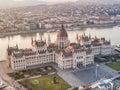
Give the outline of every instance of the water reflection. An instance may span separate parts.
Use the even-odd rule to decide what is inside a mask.
[[[37,39],[41,39],[41,34],[44,41],[45,37],[47,41],[47,37],[48,33],[44,32],[46,33],[41,32],[43,33],[39,32],[41,33],[37,33],[27,34],[17,35],[9,36],[4,38],[0,38],[0,60],[4,60],[6,56],[6,50],[9,44],[9,46],[14,46],[17,44],[18,44],[19,48],[31,48],[31,40],[32,38]],[[67,31],[68,33],[69,38],[71,42],[75,42],[76,38],[76,33],[78,33],[80,35],[84,33],[85,31],[86,35],[89,35],[90,32],[91,36],[104,37],[109,40],[110,38],[111,40],[112,45],[119,44],[120,44],[120,27],[110,27],[112,28],[108,27],[110,28],[87,28],[71,31]],[[51,40],[53,43],[56,39],[57,34],[56,32],[51,32],[50,34]]]

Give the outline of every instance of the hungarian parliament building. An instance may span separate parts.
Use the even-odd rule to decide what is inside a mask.
[[[85,67],[88,65],[93,65],[94,63],[94,56],[97,55],[106,55],[111,54],[111,44],[110,40],[107,40],[104,38],[91,37],[91,35],[84,35],[86,34],[80,35],[76,34],[75,40],[77,41],[75,43],[71,43],[69,39],[68,40],[68,35],[63,25],[62,25],[60,30],[57,33],[57,38],[55,42],[53,43],[51,43],[50,33],[48,33],[48,38],[46,42],[46,40],[42,40],[42,37],[41,40],[33,40],[32,38],[31,42],[32,48],[24,49],[19,49],[18,45],[17,45],[14,47],[9,47],[8,45],[7,54],[7,64],[14,70],[23,70],[28,69],[28,68],[33,66],[37,66],[48,63],[55,63],[57,64],[59,68],[64,69],[77,68],[83,66],[81,67]]]

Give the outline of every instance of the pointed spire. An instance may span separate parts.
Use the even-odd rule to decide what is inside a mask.
[[[50,33],[48,33],[48,43],[47,41],[48,47],[51,43]]]
[[[33,41],[33,37],[32,36],[31,41]]]
[[[85,37],[85,32],[83,32],[82,37]]]
[[[85,36],[85,32],[84,31],[83,36]]]
[[[64,25],[62,23],[61,28],[62,26],[62,30],[64,30]]]
[[[9,43],[8,45],[8,50],[9,48]]]
[[[91,34],[89,32],[89,40],[91,38]]]
[[[44,42],[46,43],[46,38],[44,38]]]
[[[43,41],[42,38],[42,33],[41,36],[41,41]]]
[[[78,40],[78,32],[76,35],[76,40]]]
[[[41,37],[41,42],[42,40],[42,35]]]
[[[95,34],[95,39],[97,39],[97,36]]]
[[[109,42],[111,43],[111,38],[109,38]]]
[[[16,42],[16,48],[18,48],[18,44]]]
[[[33,40],[33,36],[31,39],[31,45],[32,45],[34,41]]]
[[[82,37],[83,39],[83,35],[82,33]]]
[[[36,36],[35,38],[35,43],[36,41]]]

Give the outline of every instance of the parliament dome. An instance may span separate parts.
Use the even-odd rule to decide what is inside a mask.
[[[68,37],[68,35],[65,29],[64,28],[63,24],[61,30],[58,31],[57,36],[58,37]]]

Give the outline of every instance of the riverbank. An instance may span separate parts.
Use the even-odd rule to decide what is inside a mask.
[[[28,30],[22,31],[24,30],[11,32],[6,32],[0,33],[0,38],[3,38],[7,36],[16,35],[23,34],[32,33],[43,32],[52,31],[56,31],[59,29],[57,28],[53,28],[49,29],[42,29],[32,30]],[[92,28],[104,28],[108,27],[106,28],[111,27],[117,26],[117,25],[113,23],[111,24],[100,24],[86,25],[76,26],[66,27],[66,30],[71,30],[78,29],[81,30],[79,29]]]
[[[79,28],[73,29],[71,27],[71,29],[67,31],[68,35],[68,37],[71,43],[77,42],[76,41],[76,33],[78,33],[80,35],[84,34],[82,33],[84,32],[88,35],[90,32],[91,34],[91,36],[94,37],[95,35],[100,38],[101,37],[105,37],[106,40],[110,40],[109,39],[111,40],[111,45],[115,45],[120,44],[120,39],[119,41],[120,35],[120,27],[116,26],[115,27],[108,26],[106,27],[96,27],[85,29],[81,29],[81,26],[79,30]],[[22,49],[29,48],[31,48],[31,41],[32,37],[34,39],[40,40],[40,34],[34,33],[25,33],[27,34],[11,35],[7,36],[4,38],[0,38],[0,60],[6,60],[6,53],[7,53],[6,51],[8,47],[8,45],[11,47],[16,45],[17,43],[18,45],[18,47]],[[56,37],[57,32],[51,32],[50,35],[51,41],[53,44],[56,40],[57,36]],[[42,32],[42,38],[45,39],[45,37],[47,42],[48,36],[47,32]],[[57,28],[56,30],[58,30]],[[38,32],[40,32],[39,30]]]

